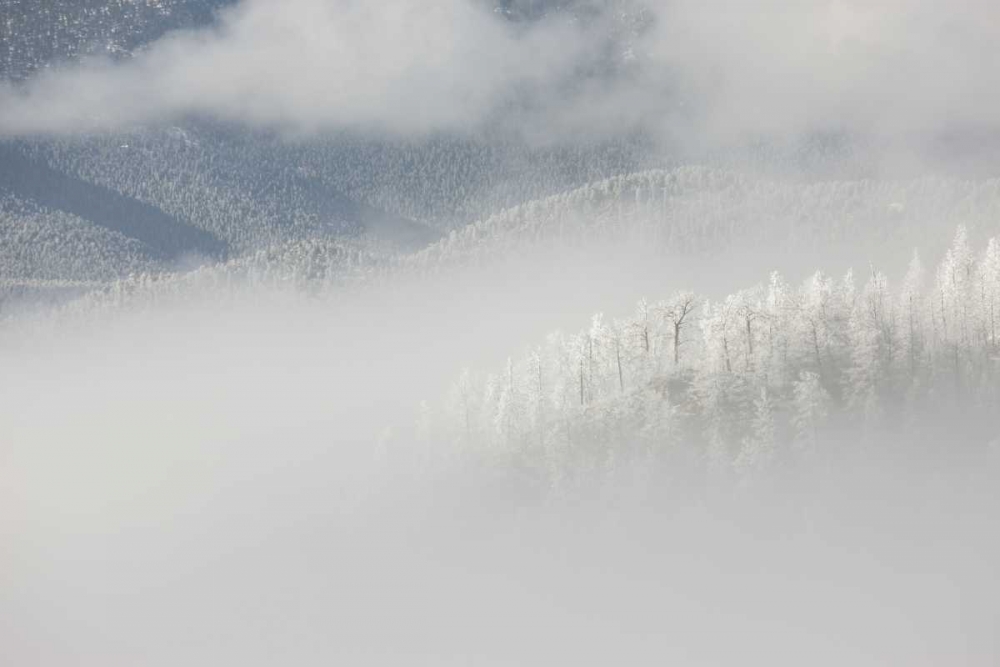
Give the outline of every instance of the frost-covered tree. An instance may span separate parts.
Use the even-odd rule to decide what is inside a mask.
[[[794,332],[795,299],[791,289],[779,272],[772,272],[769,282],[766,296],[763,301],[762,316],[763,327],[760,334],[764,344],[764,349],[758,353],[763,362],[760,370],[767,383],[773,382],[779,384],[783,381],[790,365]]]
[[[729,373],[733,373],[734,346],[738,344],[735,339],[739,334],[739,322],[736,316],[738,301],[735,296],[730,296],[720,302],[714,303],[705,302],[701,322],[705,353],[705,362],[710,366]]]
[[[995,354],[1000,347],[1000,303],[1000,243],[996,237],[991,237],[988,242],[985,252],[979,264],[977,273],[979,285],[982,338],[985,346],[990,354]]]
[[[809,371],[801,371],[798,379],[793,383],[792,420],[795,435],[794,444],[797,449],[805,451],[810,451],[816,448],[820,433],[828,418],[832,400],[830,395],[823,386],[817,373]]]
[[[970,352],[971,313],[976,301],[971,298],[974,288],[975,264],[969,244],[966,228],[960,225],[953,241],[937,271],[935,285],[935,316],[937,340],[940,348],[939,353],[950,357],[954,381],[960,385],[962,381],[962,366]]]
[[[641,300],[633,316],[609,324],[598,314],[587,328],[574,335],[552,334],[545,345],[486,381],[483,391],[465,390],[465,377],[458,383],[469,396],[483,395],[491,434],[504,443],[542,442],[547,477],[578,482],[600,474],[620,475],[625,463],[647,458],[650,465],[692,465],[726,478],[733,469],[753,477],[793,452],[820,454],[825,443],[868,436],[892,424],[908,429],[922,413],[950,404],[956,385],[951,382],[956,342],[963,376],[962,395],[967,410],[986,410],[1000,390],[995,380],[994,322],[1000,261],[995,240],[975,262],[962,230],[936,272],[933,286],[925,289],[920,258],[915,255],[895,295],[886,275],[873,267],[859,290],[850,271],[839,283],[817,272],[796,291],[773,273],[768,286],[739,291],[718,301],[704,301],[686,292],[652,306]],[[702,337],[677,335],[686,324],[699,325]],[[680,341],[686,345],[678,363],[668,363]]]
[[[766,387],[761,387],[760,391],[753,404],[753,415],[749,425],[749,431],[743,438],[740,451],[734,463],[738,470],[747,475],[758,474],[763,471],[770,465],[776,454],[776,429],[774,404]]]
[[[669,326],[669,333],[671,342],[673,363],[676,368],[680,363],[680,351],[683,343],[682,338],[684,332],[693,317],[694,312],[698,304],[698,300],[692,292],[680,292],[675,294],[668,300],[658,305],[659,314]]]
[[[834,325],[834,292],[832,280],[821,272],[816,272],[806,283],[800,291],[798,302],[798,331],[795,337],[799,342],[800,348],[799,352],[807,361],[814,371],[822,375],[827,365],[832,363],[831,352]]]
[[[520,374],[516,372],[513,360],[509,358],[506,369],[499,383],[496,410],[494,418],[494,425],[499,443],[509,448],[516,448],[523,444],[523,439],[529,425],[527,403],[524,393]]]
[[[742,342],[743,370],[748,373],[756,370],[756,358],[759,348],[758,340],[762,337],[761,329],[758,325],[760,320],[766,317],[766,307],[763,296],[763,290],[758,286],[747,290],[741,290],[732,297],[734,314],[739,323],[740,335]]]
[[[859,412],[869,423],[877,418],[880,412],[882,399],[886,386],[891,379],[892,365],[895,355],[895,340],[896,334],[895,319],[886,278],[882,273],[873,269],[872,274],[855,303],[849,319],[848,334],[850,357],[845,379],[848,404]]]
[[[922,364],[926,343],[924,336],[925,327],[924,318],[925,307],[923,294],[924,270],[919,254],[915,251],[909,264],[897,298],[897,317],[901,332],[898,350],[902,363],[906,369],[911,383],[916,380]]]

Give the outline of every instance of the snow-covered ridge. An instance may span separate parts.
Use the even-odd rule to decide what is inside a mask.
[[[732,246],[822,247],[826,243],[903,243],[910,246],[943,240],[960,223],[979,235],[990,235],[1000,223],[1000,179],[972,181],[949,178],[930,178],[893,182],[866,180],[806,183],[774,180],[716,168],[692,166],[669,170],[652,170],[605,179],[580,188],[501,211],[455,232],[414,256],[414,261],[425,266],[486,261],[543,241],[569,244],[602,239],[612,241],[633,238],[674,253],[713,252]]]
[[[702,167],[687,167],[670,170],[654,170],[605,179],[586,186],[510,208],[455,231],[425,249],[410,253],[370,236],[313,236],[303,227],[303,237],[263,244],[266,234],[249,246],[261,248],[215,264],[192,260],[200,267],[189,275],[175,266],[142,264],[142,246],[131,247],[125,239],[109,270],[90,279],[109,280],[108,292],[131,295],[127,302],[138,303],[150,288],[192,293],[196,286],[215,289],[247,283],[293,285],[314,291],[342,283],[360,284],[376,279],[445,273],[472,264],[488,264],[531,249],[564,248],[580,245],[640,243],[645,250],[664,255],[711,255],[730,248],[800,250],[806,248],[822,252],[833,245],[868,248],[870,259],[880,247],[935,249],[961,224],[976,243],[996,234],[1000,223],[1000,180],[972,181],[944,178],[894,182],[864,180],[797,183],[749,176],[732,171]],[[87,257],[60,243],[75,237],[69,233],[52,235],[54,265],[62,255]],[[78,279],[75,274],[43,275],[46,279]],[[130,276],[117,280],[125,287],[115,288],[114,271]],[[11,257],[10,262],[28,263],[26,258]],[[49,245],[30,246],[37,254]],[[20,278],[18,271],[10,271],[8,278]]]

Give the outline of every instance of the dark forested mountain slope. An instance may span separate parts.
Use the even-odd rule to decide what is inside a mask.
[[[189,118],[172,126],[126,128],[104,134],[0,142],[0,193],[3,219],[0,276],[22,280],[50,279],[89,280],[123,277],[138,266],[151,272],[191,260],[233,257],[300,239],[373,236],[407,251],[428,244],[444,231],[499,210],[613,175],[647,167],[650,151],[641,137],[628,136],[567,146],[532,146],[516,134],[499,129],[474,136],[438,135],[407,139],[344,132],[290,142],[270,133]],[[124,60],[169,31],[210,25],[233,0],[44,0],[3,0],[0,16],[0,77],[16,83],[90,55]],[[533,21],[553,12],[568,12],[579,18],[602,3],[503,2],[493,6],[511,21]],[[47,240],[44,244],[14,250],[29,232]],[[103,261],[62,263],[57,258],[92,256],[97,251]],[[73,233],[65,233],[70,219]]]
[[[80,218],[80,231],[97,243],[99,229],[114,231],[139,244],[151,270],[184,257],[218,258],[236,256],[294,239],[369,235],[408,251],[435,241],[441,231],[501,209],[640,166],[645,158],[637,140],[612,141],[573,149],[562,147],[534,148],[515,140],[482,140],[434,137],[419,140],[389,141],[346,134],[290,144],[278,137],[244,130],[199,123],[80,137],[0,143],[0,193],[35,207],[35,225],[43,225],[46,210]],[[67,278],[93,279],[67,267]],[[12,220],[20,209],[6,207],[5,216]],[[14,269],[0,267],[7,276]]]
[[[212,21],[216,9],[234,4],[235,0],[1,0],[0,5],[0,74],[4,78],[20,80],[51,67],[87,56],[126,58],[143,46],[172,30],[206,25]]]

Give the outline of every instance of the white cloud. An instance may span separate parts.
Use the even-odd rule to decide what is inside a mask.
[[[179,115],[203,113],[256,125],[279,126],[302,131],[357,126],[406,132],[440,128],[464,127],[485,115],[514,84],[557,75],[577,61],[584,43],[568,24],[547,23],[540,29],[515,33],[514,27],[465,0],[440,0],[433,3],[393,0],[372,3],[349,0],[246,0],[224,15],[218,28],[169,35],[126,64],[98,61],[39,77],[23,91],[5,90],[0,98],[0,127],[8,133],[64,131],[156,121]]]
[[[667,4],[650,47],[654,70],[676,72],[685,90],[692,92],[702,127],[716,133],[750,132],[771,133],[821,129],[843,129],[888,134],[935,131],[951,126],[994,124],[1000,105],[1000,95],[986,83],[995,79],[1000,51],[1000,14],[993,4],[972,0],[956,3],[944,10],[940,4],[918,0],[893,0],[877,3],[843,0],[800,2],[778,0],[744,3],[721,0],[682,0]]]
[[[934,132],[948,127],[993,126],[1000,115],[1000,90],[993,83],[1000,68],[1000,13],[990,1],[964,0],[944,8],[928,0],[889,0],[875,4],[850,0],[765,0],[753,3],[730,0],[647,0],[650,27],[628,44],[632,64],[615,76],[591,78],[585,86],[564,86],[573,74],[594,65],[605,43],[599,36],[621,17],[621,0],[599,0],[607,9],[602,20],[587,22],[554,16],[534,24],[511,24],[472,0],[385,0],[376,3],[353,0],[246,0],[225,14],[216,28],[169,35],[127,63],[93,62],[42,75],[22,89],[0,89],[0,134],[67,132],[165,120],[193,113],[296,132],[357,128],[404,133],[473,129],[527,92],[533,111],[523,123],[537,133],[594,131],[641,122],[675,135],[726,139],[749,134],[782,134],[821,129],[842,129],[880,133]]]

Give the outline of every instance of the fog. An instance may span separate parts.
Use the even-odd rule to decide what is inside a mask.
[[[344,132],[391,142],[445,135],[492,142],[507,129],[530,142],[578,147],[602,137],[647,137],[656,167],[702,156],[712,165],[621,175],[469,223],[425,250],[411,253],[361,236],[296,238],[213,263],[207,259],[107,283],[63,281],[68,297],[32,302],[33,276],[1,276],[27,288],[22,303],[0,302],[0,665],[563,665],[995,665],[1000,663],[1000,424],[994,409],[1000,394],[1000,172],[992,149],[1000,107],[1000,13],[991,2],[863,1],[582,0],[559,12],[521,1],[527,21],[470,0],[240,0],[208,26],[168,34],[125,59],[60,63],[21,83],[0,83],[0,137],[53,139],[207,119],[267,132],[268,141],[306,142]],[[73,219],[24,243],[70,243],[91,222]],[[267,189],[248,177],[226,194],[249,210]],[[197,196],[163,200],[131,181],[125,199],[202,206]],[[832,138],[843,154],[810,156],[816,137]],[[118,144],[73,174],[85,183]],[[339,186],[305,177],[292,183],[322,194]],[[447,163],[449,146],[411,144]],[[940,177],[956,164],[975,164],[966,178]],[[358,148],[350,159],[394,159]],[[207,149],[180,166],[213,163]],[[467,187],[452,176],[428,190]],[[312,159],[341,159],[336,145]],[[479,167],[473,146],[460,164]],[[199,197],[218,184],[205,176]]]
[[[124,65],[98,61],[41,77],[22,90],[5,90],[2,127],[10,134],[85,130],[169,119],[190,114],[204,114],[254,125],[276,126],[297,131],[356,127],[405,133],[469,128],[506,99],[514,85],[559,79],[583,55],[584,35],[557,19],[520,34],[481,6],[464,0],[448,0],[429,6],[407,0],[392,0],[378,4],[317,0],[295,0],[279,3],[262,0],[248,0],[223,13],[216,28],[170,34]]]
[[[714,0],[592,1],[575,3],[576,13],[549,12],[543,19],[512,23],[480,1],[450,0],[429,5],[408,0],[366,3],[337,0],[243,0],[220,14],[214,27],[170,33],[123,63],[98,60],[52,68],[24,84],[0,89],[0,133],[10,136],[95,130],[202,115],[299,134],[334,129],[368,129],[406,135],[440,131],[473,131],[503,116],[520,118],[513,126],[524,134],[549,141],[644,127],[691,148],[759,136],[778,138],[819,131],[842,131],[908,143],[944,133],[995,131],[1000,99],[992,82],[1000,60],[998,9],[988,0],[964,0],[945,9],[930,0],[896,0],[874,4],[849,0],[768,0],[751,4]]]
[[[279,661],[367,664],[593,664],[674,661],[684,664],[994,664],[997,657],[997,468],[934,463],[919,449],[898,459],[891,445],[860,467],[837,468],[768,489],[698,492],[696,482],[671,481],[649,495],[626,487],[559,500],[528,493],[502,467],[484,467],[416,434],[419,401],[437,399],[464,364],[493,365],[554,327],[577,328],[595,309],[707,279],[718,269],[606,259],[576,250],[558,255],[557,271],[539,258],[316,297],[285,290],[244,289],[219,301],[209,293],[75,323],[68,316],[52,326],[9,326],[3,339],[0,411],[4,445],[0,490],[0,524],[3,534],[0,657],[9,664],[269,664]],[[728,282],[749,281],[749,269],[724,271]]]

